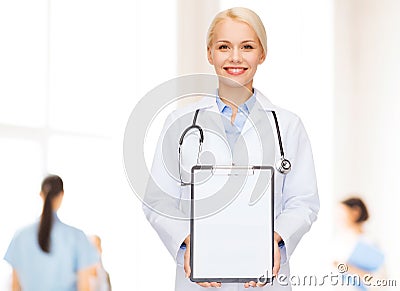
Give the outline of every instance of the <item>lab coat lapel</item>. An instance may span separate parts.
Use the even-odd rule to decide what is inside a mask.
[[[272,111],[275,110],[275,106],[259,91],[257,89],[255,92],[256,101],[252,109],[251,110],[242,130],[242,135],[246,133],[248,130],[261,125],[260,122],[266,122],[268,119],[265,118],[268,111]]]
[[[261,109],[256,101],[249,115],[242,130],[240,135],[238,137],[234,146],[233,156],[233,160],[235,164],[240,165],[248,165],[260,160],[256,157],[261,154],[262,149],[258,147],[259,143],[259,138],[267,135],[259,130],[263,128],[263,123],[268,122],[265,118],[266,112]]]
[[[227,139],[224,127],[222,120],[221,114],[219,111],[215,98],[211,98],[205,97],[207,100],[200,104],[198,108],[206,110],[200,110],[198,117],[198,124],[203,127],[201,128],[215,130],[219,134],[226,140]]]
[[[234,148],[233,157],[235,163],[240,164],[258,163],[267,164],[271,164],[274,159],[273,155],[274,151],[274,138],[269,121],[268,112],[274,110],[274,107],[268,99],[258,91],[256,91],[256,96],[257,100],[252,108]],[[261,145],[260,142],[260,137],[261,139]]]

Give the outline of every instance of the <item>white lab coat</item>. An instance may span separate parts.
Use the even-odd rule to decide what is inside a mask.
[[[257,105],[252,108],[251,114],[258,106],[264,113],[260,120],[254,119],[254,123],[246,121],[238,141],[246,151],[240,151],[235,148],[232,153],[229,149],[215,98],[204,98],[198,102],[175,111],[168,117],[161,134],[155,153],[151,174],[155,183],[149,182],[145,196],[144,211],[147,218],[156,231],[166,247],[177,263],[176,291],[203,290],[203,288],[185,278],[183,268],[183,256],[184,250],[180,249],[181,244],[189,234],[188,206],[187,202],[190,197],[190,186],[180,186],[178,170],[178,141],[183,131],[191,124],[195,110],[200,109],[197,122],[205,131],[204,142],[202,152],[209,151],[213,154],[214,158],[213,162],[218,165],[245,164],[253,164],[258,165],[272,162],[280,158],[279,146],[273,116],[269,111],[274,110],[277,115],[286,159],[291,160],[292,170],[286,175],[276,172],[275,177],[274,210],[275,218],[274,227],[276,232],[280,234],[286,244],[281,250],[281,273],[289,275],[289,269],[288,260],[302,237],[310,228],[312,224],[316,219],[319,208],[319,202],[314,165],[311,148],[308,137],[301,121],[295,114],[275,106],[260,92],[256,90]],[[193,130],[185,136],[182,153],[182,169],[189,169],[197,161],[199,137],[197,130]],[[276,151],[262,152],[260,139],[267,140],[274,143]],[[242,282],[238,284],[223,284],[222,290],[244,290]],[[290,290],[290,286],[284,287],[276,283],[264,289],[271,290]],[[268,121],[271,129],[260,134],[254,127],[258,124],[265,124],[268,129]],[[190,181],[188,175],[182,174],[184,182]]]

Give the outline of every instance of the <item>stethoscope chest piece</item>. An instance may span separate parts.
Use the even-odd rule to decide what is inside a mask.
[[[290,161],[282,157],[282,158],[278,160],[276,164],[276,168],[280,173],[285,174],[289,173],[291,169],[291,165]]]
[[[276,162],[276,168],[280,174],[286,174],[290,172],[291,168],[291,162],[287,159],[285,159],[285,155],[284,153],[282,139],[281,137],[279,125],[276,113],[277,112],[273,111],[272,112],[274,118],[277,134],[281,158]]]

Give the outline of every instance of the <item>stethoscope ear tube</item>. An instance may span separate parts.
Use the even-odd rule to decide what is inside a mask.
[[[199,131],[200,137],[199,142],[201,148],[201,145],[204,141],[204,134],[202,128],[198,125],[196,125],[197,118],[200,110],[201,109],[197,109],[195,112],[193,120],[192,125],[186,128],[181,135],[180,139],[179,140],[179,148],[182,146],[184,138],[188,131],[189,131],[192,129],[196,129]]]
[[[199,158],[202,147],[202,145],[204,141],[204,136],[203,129],[198,125],[196,125],[196,123],[198,115],[200,109],[197,109],[195,112],[192,124],[183,131],[179,140],[178,155],[178,164],[179,177],[181,184],[181,186],[186,186],[192,184],[190,183],[185,183],[183,180],[182,176],[181,165],[182,147],[183,141],[186,135],[190,130],[194,129],[198,130],[200,135],[199,140],[199,146],[197,158],[197,162],[199,162]]]
[[[198,125],[192,125],[188,127],[183,131],[183,132],[179,140],[179,146],[182,146],[184,138],[188,131],[193,130],[191,129],[196,129],[198,130],[200,135],[199,142],[200,143],[202,144],[204,140],[204,136],[202,128]]]
[[[285,158],[282,140],[277,116],[275,111],[271,111],[273,115],[279,144],[281,158],[276,162],[276,168],[278,172],[282,174],[286,174],[290,172],[291,168],[291,162]],[[201,147],[204,141],[204,136],[203,129],[198,125],[196,123],[198,115],[200,109],[197,109],[194,115],[192,124],[183,131],[179,140],[179,172],[181,183],[182,185],[187,184],[182,181],[181,170],[181,149],[185,136],[190,130],[194,129],[198,130],[200,135],[199,140],[199,145],[198,158],[201,151]]]
[[[289,160],[287,159],[285,159],[283,145],[280,132],[280,129],[276,113],[275,111],[272,111],[275,123],[279,145],[281,157],[280,160],[278,160],[276,164],[276,168],[280,173],[285,174],[289,173],[291,169],[291,164]]]

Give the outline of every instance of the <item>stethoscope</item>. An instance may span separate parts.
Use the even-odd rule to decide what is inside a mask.
[[[192,124],[183,131],[179,140],[178,156],[179,168],[179,177],[181,182],[181,186],[186,186],[192,184],[183,182],[181,171],[181,154],[182,150],[181,150],[184,139],[186,134],[193,129],[198,130],[200,135],[199,140],[199,147],[197,157],[197,163],[199,163],[199,157],[202,149],[202,145],[204,141],[204,135],[203,130],[200,126],[196,124],[197,119],[200,109],[197,109],[194,115]],[[291,162],[285,158],[281,135],[280,133],[280,129],[276,113],[275,111],[271,111],[273,115],[279,144],[281,158],[276,162],[275,166],[277,171],[282,174],[286,174],[290,172],[291,168]]]

